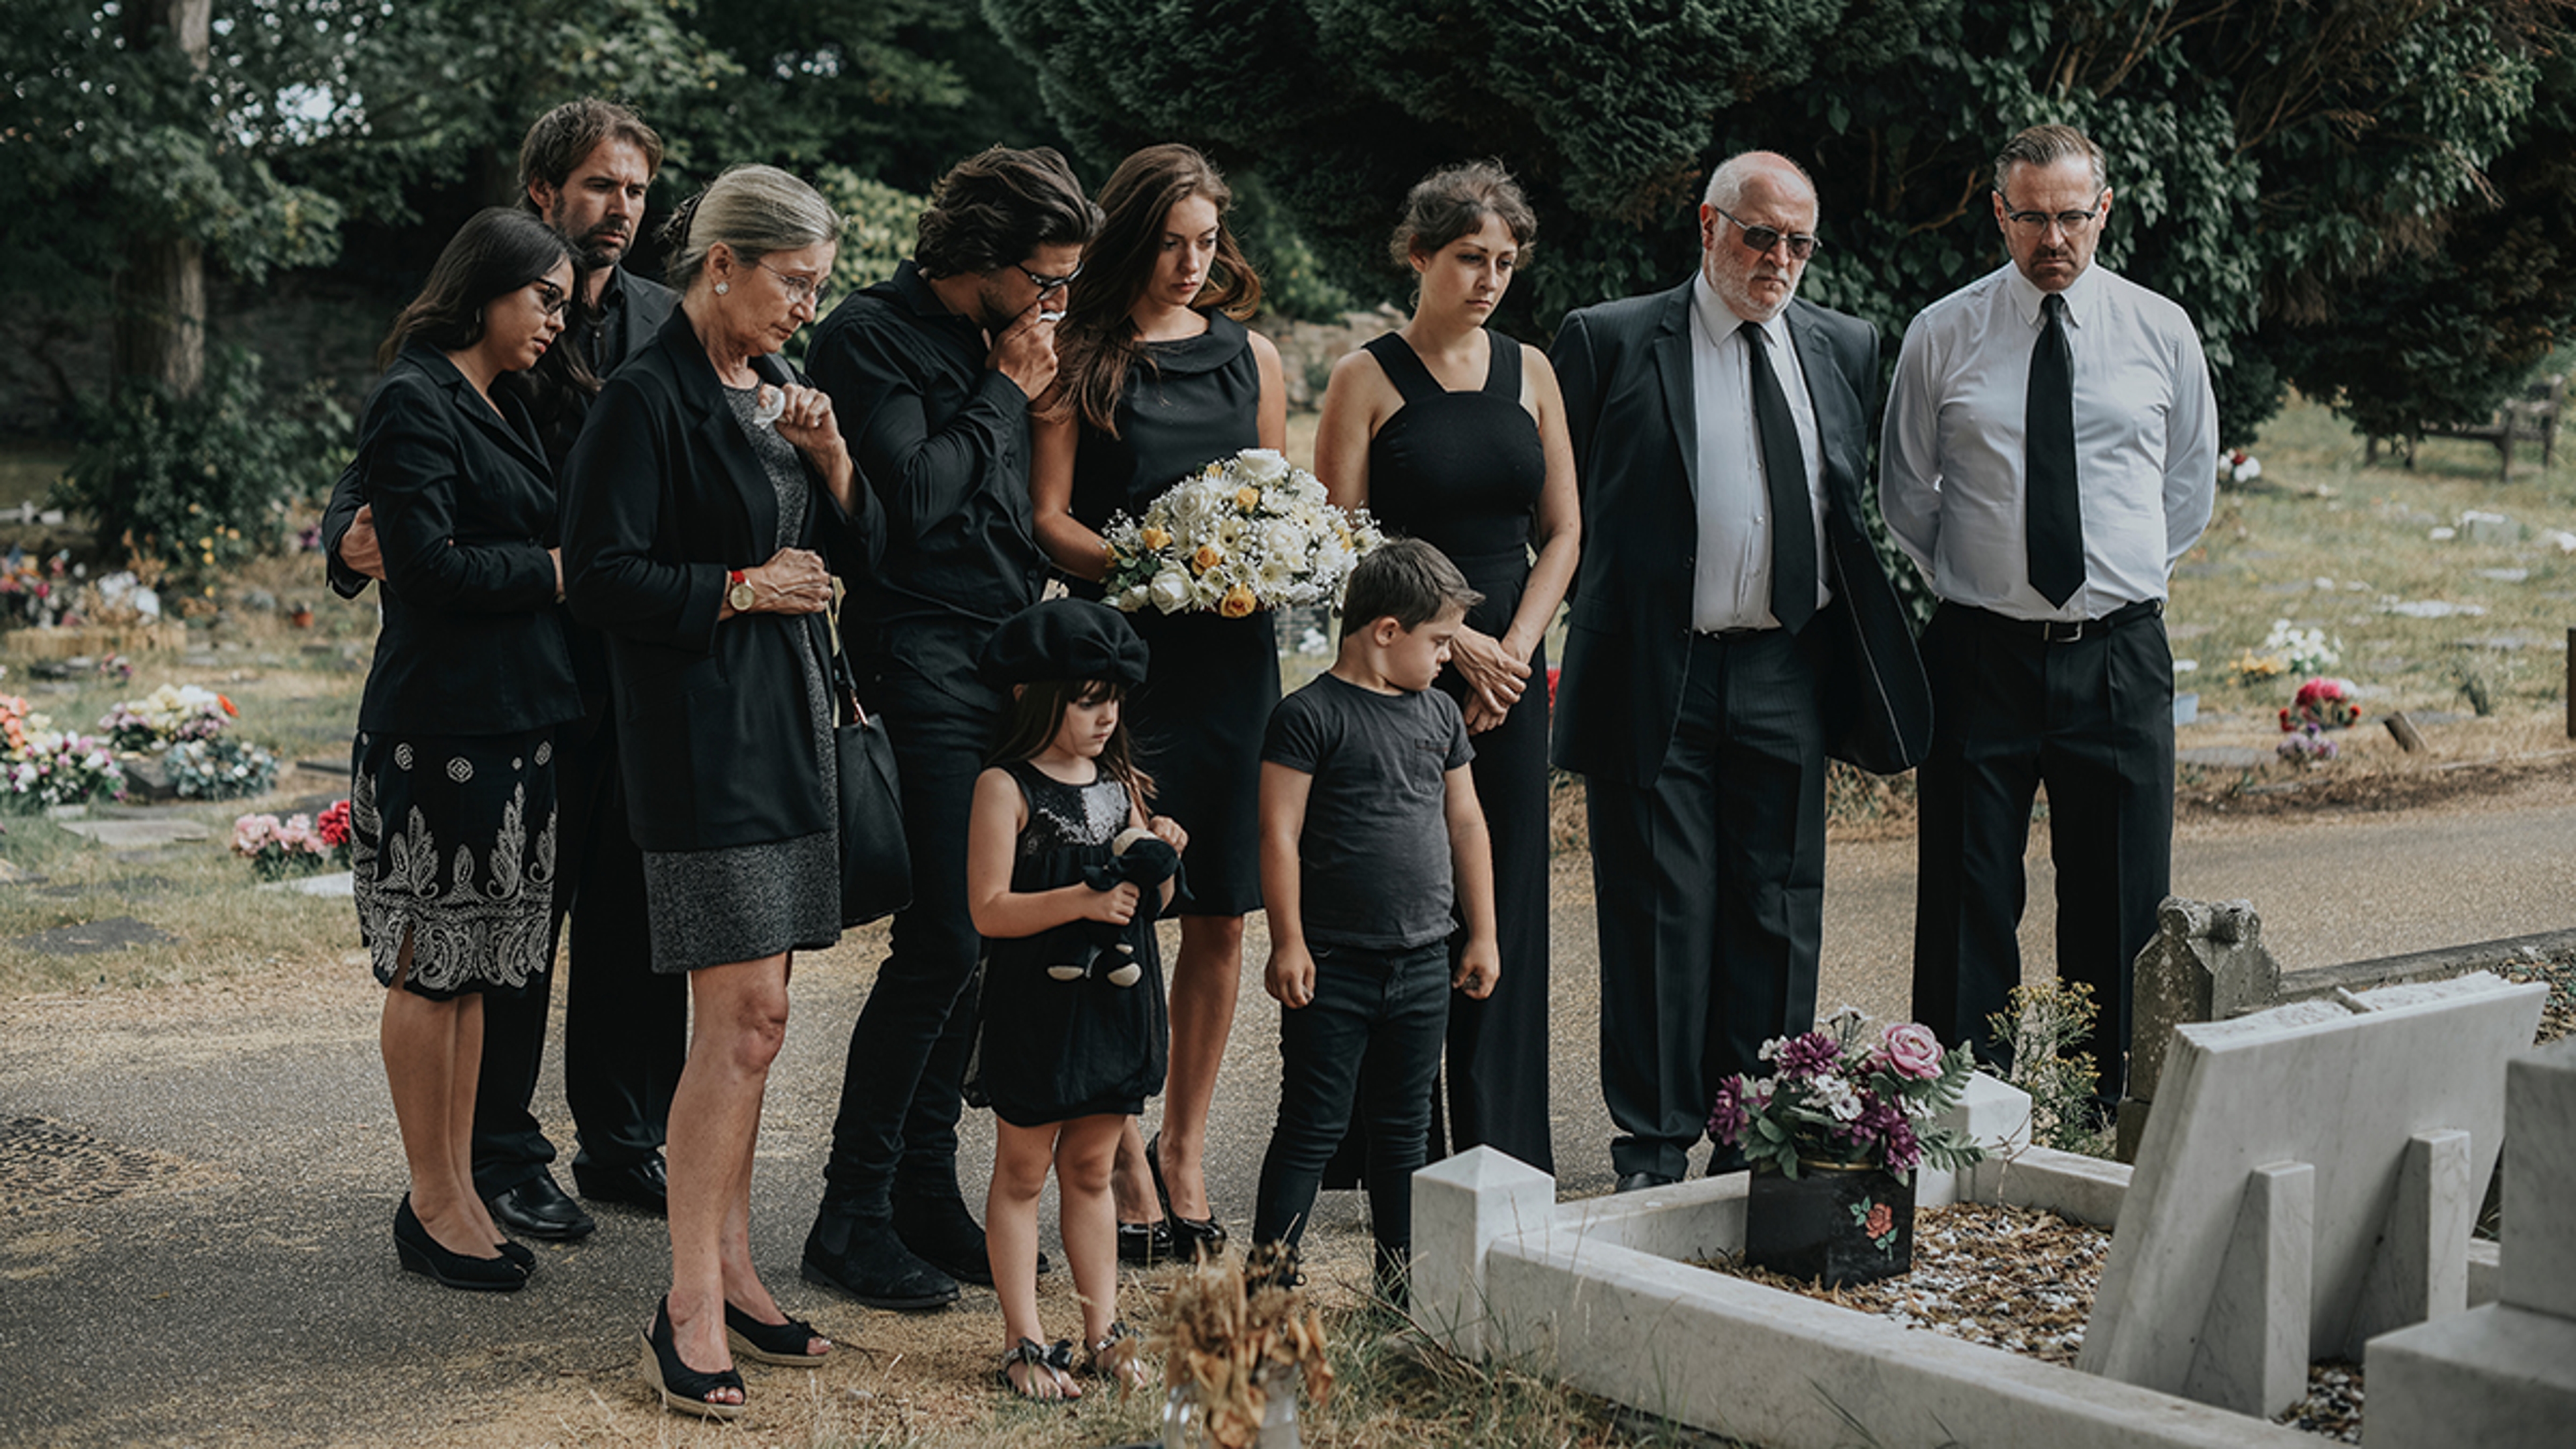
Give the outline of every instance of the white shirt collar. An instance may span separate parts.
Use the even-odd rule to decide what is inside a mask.
[[[1691,302],[1692,310],[1700,326],[1702,336],[1713,344],[1722,342],[1745,323],[1715,292],[1704,271],[1695,269]],[[1765,334],[1774,355],[1792,344],[1786,319],[1789,310],[1785,307],[1766,323],[1757,324]],[[2035,313],[2037,302],[2031,304]]]
[[[2040,326],[2044,293],[2023,274],[2018,265],[2008,261],[2004,267],[2005,279],[2017,316],[2035,330]],[[2096,281],[2100,266],[2098,260],[2087,265],[2061,294],[2065,299],[2069,322],[2081,329],[2092,314],[2092,300],[2099,290]]]

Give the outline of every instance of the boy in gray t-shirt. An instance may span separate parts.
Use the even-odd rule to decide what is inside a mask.
[[[1264,986],[1281,1003],[1282,1103],[1258,1184],[1255,1241],[1298,1243],[1325,1168],[1357,1108],[1370,1142],[1366,1173],[1380,1292],[1401,1304],[1410,1242],[1410,1178],[1426,1157],[1432,1094],[1452,985],[1483,1000],[1498,976],[1491,861],[1485,824],[1468,767],[1473,751],[1457,704],[1431,686],[1477,593],[1433,546],[1399,538],[1370,553],[1348,581],[1339,657],[1330,671],[1280,703],[1268,724],[1260,788],[1261,880],[1272,943]],[[1465,940],[1453,977],[1448,942],[1463,916]]]

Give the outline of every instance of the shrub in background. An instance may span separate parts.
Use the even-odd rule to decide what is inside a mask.
[[[194,589],[256,552],[275,549],[289,501],[313,499],[327,490],[346,455],[350,422],[343,411],[318,395],[280,399],[261,385],[258,355],[235,347],[215,353],[199,391],[183,398],[156,384],[134,382],[114,399],[83,399],[77,412],[83,446],[53,494],[57,505],[86,514],[103,557],[115,561],[138,558],[161,561],[179,582]]]

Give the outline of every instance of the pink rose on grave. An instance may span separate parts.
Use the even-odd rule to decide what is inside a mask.
[[[1896,1076],[1921,1080],[1932,1080],[1940,1075],[1943,1052],[1932,1030],[1919,1022],[1889,1025],[1882,1034],[1881,1053],[1887,1070]]]
[[[1864,1234],[1873,1240],[1886,1235],[1892,1229],[1892,1213],[1888,1204],[1882,1202],[1871,1205],[1864,1223]]]

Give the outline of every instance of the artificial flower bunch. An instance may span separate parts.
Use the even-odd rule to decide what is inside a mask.
[[[2219,466],[2220,482],[2242,486],[2260,477],[2262,470],[2259,460],[2243,449],[2232,449],[2222,460]]]
[[[231,851],[249,860],[255,873],[264,881],[314,873],[331,864],[348,864],[349,804],[343,799],[326,810],[318,821],[303,814],[291,814],[282,821],[275,814],[244,814],[234,822]]]
[[[2361,719],[2357,687],[2348,680],[2326,677],[2310,677],[2297,688],[2291,705],[2279,711],[2280,729],[2286,733],[2306,728],[2312,731],[2344,729]]]
[[[2282,761],[2294,765],[2319,764],[2337,759],[2339,752],[2337,742],[2326,736],[2318,724],[2310,722],[2299,725],[2277,745],[2276,754]]]
[[[1734,1074],[1719,1087],[1707,1129],[1724,1146],[1739,1146],[1756,1167],[1797,1178],[1802,1164],[1880,1168],[1902,1181],[1920,1165],[1950,1170],[1982,1159],[1982,1149],[1956,1129],[1937,1125],[1936,1118],[1959,1101],[1975,1063],[1967,1046],[1945,1051],[1929,1028],[1918,1023],[1894,1024],[1873,1032],[1860,1012],[1846,1008],[1812,1032],[1767,1041],[1759,1053],[1773,1073],[1757,1080]]]
[[[53,729],[47,716],[30,711],[23,697],[0,695],[0,800],[19,810],[83,804],[100,797],[122,797],[126,778],[105,741]]]
[[[238,798],[262,793],[273,785],[280,766],[275,754],[230,732],[230,723],[239,717],[238,707],[224,695],[192,685],[164,685],[141,698],[117,703],[98,722],[118,751],[155,760],[172,788],[180,797],[212,800]]]
[[[185,740],[210,739],[223,733],[230,721],[238,717],[239,710],[226,696],[193,685],[179,686],[164,684],[144,697],[115,704],[97,723],[120,751],[151,752]]]
[[[1366,509],[1345,512],[1331,504],[1320,481],[1273,450],[1253,449],[1216,461],[1174,485],[1149,506],[1142,521],[1114,513],[1104,532],[1111,560],[1105,583],[1108,600],[1124,611],[1209,612],[1240,619],[1259,609],[1318,603],[1338,605],[1344,583],[1358,558],[1383,540]]]

